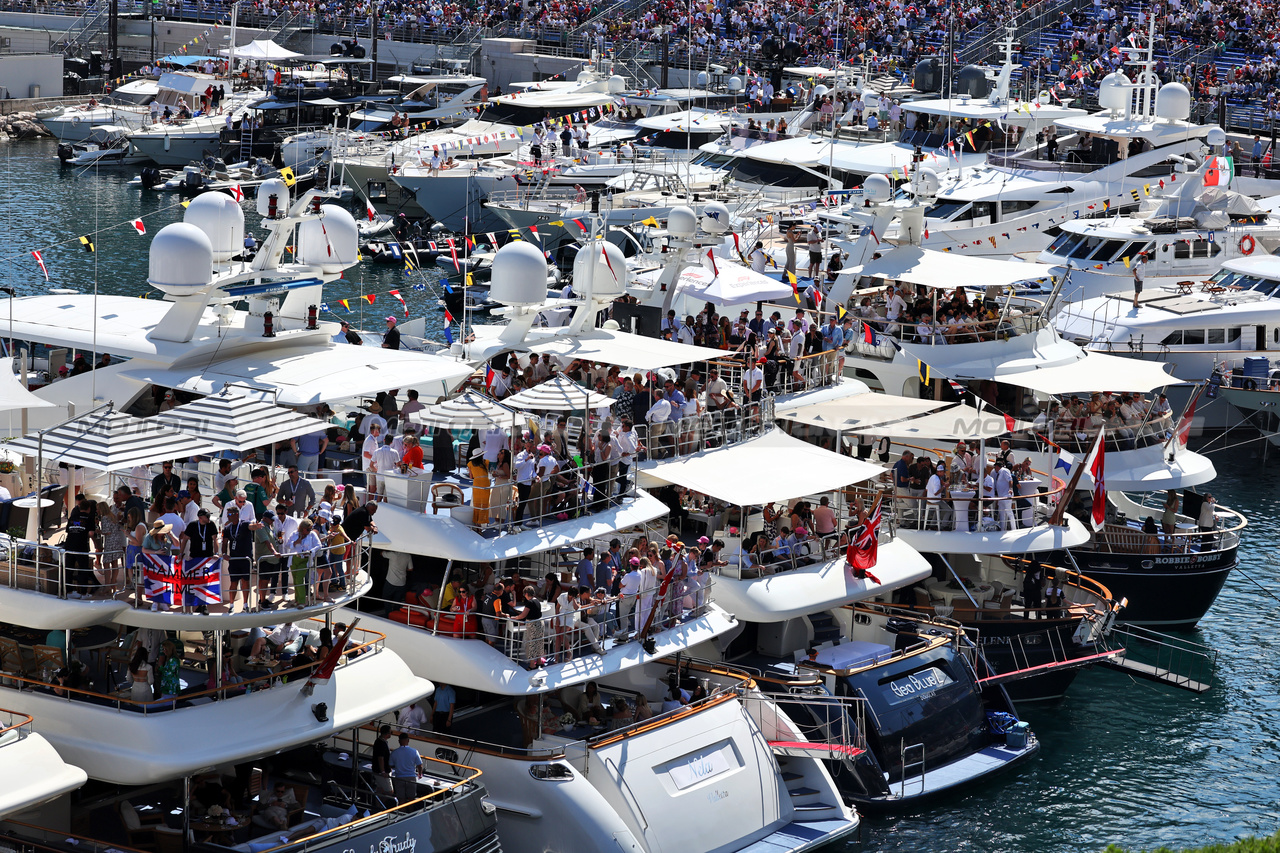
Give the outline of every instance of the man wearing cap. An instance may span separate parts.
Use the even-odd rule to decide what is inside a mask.
[[[222,549],[229,580],[229,590],[226,602],[229,612],[234,611],[238,588],[243,590],[246,611],[250,606],[250,581],[253,551],[252,516],[245,518],[247,503],[242,501],[243,492],[239,492],[236,503],[229,504],[225,512],[227,520],[222,533]],[[247,513],[253,512],[248,508]]]
[[[201,560],[210,558],[218,554],[217,527],[210,519],[210,514],[208,510],[200,508],[194,522],[186,526],[180,537],[180,545],[186,552],[191,560]]]
[[[396,350],[400,350],[400,333],[396,325],[397,321],[393,315],[386,318],[386,331],[383,336],[382,348]]]

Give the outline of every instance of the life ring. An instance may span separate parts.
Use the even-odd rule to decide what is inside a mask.
[[[1242,385],[1243,390],[1250,391],[1256,391],[1258,386],[1256,381],[1250,377],[1243,380]]]
[[[1252,254],[1256,247],[1256,242],[1252,235],[1246,234],[1239,240],[1239,248],[1242,254],[1247,256]]]

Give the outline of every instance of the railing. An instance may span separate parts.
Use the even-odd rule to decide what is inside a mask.
[[[650,576],[653,587],[612,597],[598,587],[587,605],[579,603],[574,582],[563,588],[570,593],[569,610],[548,613],[534,620],[514,619],[508,615],[488,614],[476,609],[439,609],[426,604],[366,597],[365,601],[383,604],[391,619],[449,639],[483,641],[531,669],[545,665],[545,658],[573,659],[580,650],[597,650],[607,637],[640,639],[648,624],[651,635],[704,615],[708,611],[714,578],[705,571],[692,572],[678,568],[664,592],[661,587],[662,575]],[[538,599],[543,609],[558,610],[558,603]],[[515,599],[515,609],[522,607],[522,599]]]
[[[772,397],[764,397],[757,403],[737,404],[731,407],[678,418],[660,423],[637,423],[633,428],[640,448],[639,461],[679,459],[699,453],[711,448],[731,446],[761,435],[774,428],[774,401]]]
[[[1108,450],[1117,451],[1129,450],[1165,443],[1171,437],[1174,424],[1171,415],[1165,415],[1143,422],[1121,424],[1105,423],[1101,426],[1093,424],[1091,415],[1083,415],[1069,418],[1060,417],[1048,420],[1043,427],[1033,430],[1031,447],[1044,452],[1055,452],[1061,448],[1076,453],[1089,453],[1101,428],[1106,430],[1105,440]],[[1028,449],[1026,440],[1015,440],[1015,449]],[[1100,382],[1105,382],[1105,378],[1100,378]]]
[[[1146,664],[1154,669],[1154,673],[1162,680],[1183,687],[1195,682],[1205,685],[1211,684],[1213,675],[1217,668],[1218,651],[1212,647],[1192,641],[1184,637],[1164,634],[1139,626],[1126,624],[1112,628],[1109,636],[1115,647],[1124,649],[1123,658]]]
[[[48,664],[38,677],[7,672],[0,681],[0,687],[21,690],[31,690],[60,697],[68,701],[82,701],[97,705],[146,714],[178,710],[196,700],[220,701],[287,683],[290,677],[309,676],[321,662],[316,661],[267,672],[261,675],[248,677],[237,675],[224,681],[222,672],[211,672],[209,682],[214,685],[200,690],[179,693],[148,701],[136,700],[125,694],[128,690],[106,693],[90,689],[65,686],[56,681],[57,673]],[[348,645],[337,665],[339,669],[354,664],[360,656],[381,651],[385,643],[385,634],[356,627],[354,632],[365,636],[361,641]],[[323,620],[310,619],[316,632],[325,624]]]
[[[3,572],[1,584],[11,589],[40,592],[62,599],[106,600],[123,593],[134,609],[157,609],[159,596],[145,593],[145,570],[140,551],[77,551],[0,534],[0,546],[5,547],[8,558],[0,567]],[[288,579],[282,585],[281,605],[288,601],[290,587],[294,593],[294,603],[300,607],[314,606],[326,598],[329,584],[341,579],[347,587],[346,595],[351,596],[367,578],[369,547],[367,541],[348,543],[347,554],[339,558],[331,553],[335,546],[325,545],[302,554],[283,553],[279,568],[264,567],[263,562],[274,558],[255,560],[248,581],[253,602],[245,608],[254,613],[264,609],[258,581],[272,575]],[[183,561],[174,548],[166,556],[181,568]],[[302,556],[306,565],[292,566],[283,562]],[[172,605],[175,610],[190,612],[192,604]],[[221,591],[222,600],[234,599],[229,588]],[[100,571],[105,578],[100,582],[92,575]],[[179,582],[174,588],[185,589]],[[302,578],[295,572],[306,572]]]
[[[0,709],[0,715],[3,715],[4,722],[0,726],[0,746],[8,740],[8,736],[15,732],[19,732],[23,729],[28,729],[33,719],[30,715],[6,709]]]

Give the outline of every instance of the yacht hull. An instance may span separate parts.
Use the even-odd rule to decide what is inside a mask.
[[[1106,586],[1116,600],[1128,599],[1128,605],[1117,615],[1120,622],[1168,630],[1188,631],[1193,629],[1213,604],[1231,572],[1238,564],[1236,548],[1205,554],[1101,554],[1077,550],[1072,555],[1082,574]]]

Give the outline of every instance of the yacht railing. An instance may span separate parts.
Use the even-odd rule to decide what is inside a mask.
[[[639,460],[669,460],[683,458],[714,448],[731,446],[761,435],[774,428],[774,414],[775,400],[771,397],[764,397],[759,402],[699,413],[660,423],[638,423],[633,426],[641,449]]]
[[[61,667],[46,659],[38,662],[39,672],[4,673],[0,681],[0,687],[43,693],[65,699],[144,714],[170,712],[212,701],[222,701],[266,689],[275,689],[292,679],[305,681],[322,662],[318,661],[278,668],[279,662],[253,664],[264,669],[261,675],[243,676],[239,674],[225,680],[222,672],[209,671],[209,682],[212,686],[197,690],[189,690],[150,701],[133,700],[128,686],[113,692],[66,686],[56,681]],[[354,665],[359,658],[367,654],[380,652],[385,647],[385,635],[376,631],[355,627],[352,634],[363,637],[358,641],[349,641],[336,666],[337,670]],[[324,620],[309,619],[308,631],[318,632],[325,624]],[[115,679],[109,666],[104,677]]]
[[[1059,148],[1060,153],[1065,158],[1058,160],[1048,160],[1035,155],[1043,149],[1037,148],[1030,152],[1017,150],[1011,151],[992,151],[987,153],[987,166],[1014,170],[1029,170],[1045,173],[1055,173],[1059,175],[1074,175],[1092,172],[1108,164],[1088,162],[1078,159],[1071,160],[1067,156],[1073,153],[1072,149]]]
[[[390,620],[419,628],[431,635],[450,639],[484,641],[510,659],[532,670],[546,665],[549,659],[568,659],[592,653],[593,647],[608,639],[640,639],[642,635],[658,633],[708,613],[714,577],[702,570],[693,575],[678,567],[667,580],[666,590],[662,590],[663,575],[651,576],[647,582],[653,585],[636,593],[624,593],[614,596],[597,588],[589,604],[579,605],[573,581],[565,589],[570,591],[569,610],[559,611],[559,603],[538,599],[542,609],[553,611],[531,620],[483,612],[471,596],[447,610],[426,604],[366,597],[365,602],[381,604]],[[522,609],[522,598],[514,598],[514,608]]]
[[[1095,424],[1089,415],[1078,417],[1049,419],[1042,427],[1033,429],[1030,435],[1025,437],[1014,436],[1011,445],[1016,449],[1031,449],[1052,453],[1062,449],[1075,453],[1088,453],[1096,441],[1099,430],[1105,428],[1107,449],[1116,452],[1165,443],[1170,439],[1174,425],[1172,415],[1165,415],[1135,424],[1120,424],[1106,423],[1101,426]]]
[[[3,721],[0,725],[0,739],[12,732],[28,729],[33,720],[32,716],[19,712],[0,708],[0,717]]]
[[[10,589],[34,591],[62,599],[107,600],[123,595],[134,609],[162,609],[189,613],[198,603],[163,604],[160,595],[146,593],[147,567],[140,548],[121,551],[78,551],[0,534],[0,542],[8,556],[0,566],[0,585]],[[293,604],[307,608],[324,602],[329,583],[341,582],[346,588],[343,598],[351,596],[368,578],[369,545],[365,540],[340,546],[326,545],[301,553],[282,552],[278,569],[269,566],[270,557],[253,561],[249,582],[253,602],[246,607],[251,613],[266,609],[259,593],[259,579],[278,575],[288,579],[282,585],[281,605],[289,603],[289,590],[294,591]],[[177,567],[172,582],[159,584],[185,598],[187,589],[196,589],[194,578],[182,576],[191,560],[184,560],[176,547],[164,552],[144,552],[160,554]],[[225,602],[232,593],[229,585],[219,583],[220,588],[207,603]],[[228,558],[223,556],[218,575],[226,577]],[[230,615],[229,609],[211,611],[210,616]],[[335,547],[345,547],[345,554],[340,557],[331,553]]]

